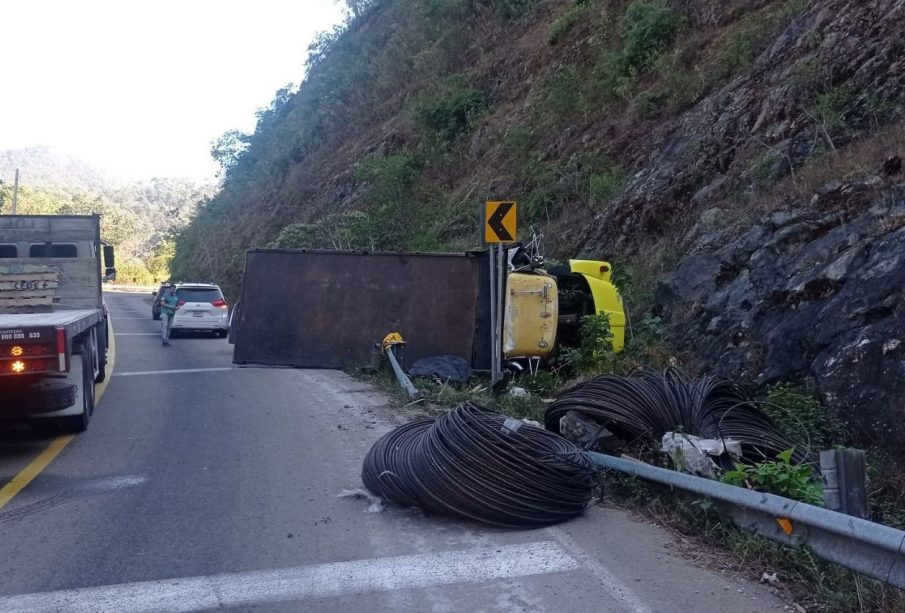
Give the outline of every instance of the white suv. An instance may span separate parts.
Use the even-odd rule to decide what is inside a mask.
[[[194,283],[177,283],[175,287],[179,306],[173,318],[171,330],[179,330],[214,331],[217,336],[223,337],[227,336],[229,328],[229,306],[220,288],[216,284]]]

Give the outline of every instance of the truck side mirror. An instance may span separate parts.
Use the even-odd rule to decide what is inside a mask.
[[[114,267],[105,267],[105,273],[103,279],[106,282],[115,281],[117,272]]]
[[[115,269],[115,258],[114,247],[108,244],[103,244],[103,253],[105,270],[108,271]]]

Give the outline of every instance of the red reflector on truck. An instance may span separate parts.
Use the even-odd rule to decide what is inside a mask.
[[[66,337],[65,328],[59,325],[56,329],[56,337],[59,372],[66,372]]]

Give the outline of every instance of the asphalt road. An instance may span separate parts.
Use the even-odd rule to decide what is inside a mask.
[[[374,440],[405,418],[374,389],[340,372],[232,367],[228,342],[206,336],[174,339],[170,348],[161,347],[143,295],[108,294],[116,338],[116,367],[87,432],[76,437],[51,464],[0,510],[0,611],[137,611],[214,609],[301,611],[472,611],[629,612],[678,611],[751,613],[781,609],[786,605],[762,586],[701,568],[682,558],[668,533],[616,510],[596,505],[580,519],[558,527],[531,531],[500,531],[394,508],[367,514],[368,501],[336,497],[343,489],[360,487],[360,461]],[[11,480],[52,442],[28,431],[6,431],[0,438],[0,487]]]

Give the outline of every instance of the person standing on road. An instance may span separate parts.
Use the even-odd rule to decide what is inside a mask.
[[[175,286],[170,286],[165,292],[160,301],[161,325],[161,332],[162,346],[169,346],[169,339],[173,316],[178,308],[178,299]]]

